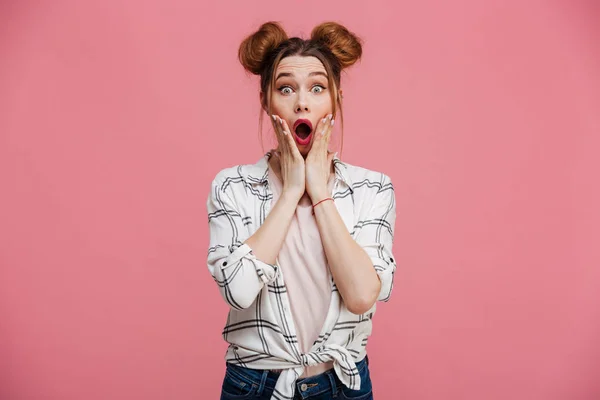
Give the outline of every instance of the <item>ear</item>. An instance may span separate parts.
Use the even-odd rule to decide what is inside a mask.
[[[338,90],[340,99],[343,99],[343,90],[341,89]]]

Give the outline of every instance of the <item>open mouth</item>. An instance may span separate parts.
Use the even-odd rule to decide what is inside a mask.
[[[293,132],[297,143],[301,145],[305,145],[309,143],[312,135],[312,124],[309,120],[305,119],[300,119],[295,122]]]
[[[295,131],[299,138],[304,139],[305,139],[309,136],[311,132],[311,128],[305,123],[300,123],[297,127]]]

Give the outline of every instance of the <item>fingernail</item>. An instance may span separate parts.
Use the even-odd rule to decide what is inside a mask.
[[[325,123],[327,119],[327,117],[324,117],[322,121],[322,123]]]
[[[329,114],[328,117],[330,120],[332,118],[332,114]]]
[[[331,121],[331,126],[333,126],[335,121],[333,118]]]
[[[276,116],[274,115],[272,115],[273,120],[276,121]]]

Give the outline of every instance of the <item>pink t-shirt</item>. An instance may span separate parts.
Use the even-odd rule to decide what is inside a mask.
[[[313,344],[318,338],[326,318],[330,303],[331,297],[330,273],[315,217],[312,213],[312,202],[306,193],[300,201],[297,207],[284,242],[278,256],[279,265],[284,277],[297,336],[300,348],[303,353],[309,353]],[[282,183],[269,164],[269,181],[273,194],[273,204],[278,200],[282,190]],[[302,377],[313,376],[332,368],[333,363],[329,362],[306,368]],[[328,182],[329,194],[333,192],[334,176],[333,172]]]

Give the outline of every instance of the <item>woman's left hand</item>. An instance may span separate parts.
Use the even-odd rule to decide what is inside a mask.
[[[305,168],[306,190],[313,204],[318,202],[323,199],[331,196],[328,190],[328,182],[331,171],[331,163],[335,153],[328,153],[328,148],[334,121],[331,113],[329,115],[319,121],[316,128],[312,146],[305,161]]]

